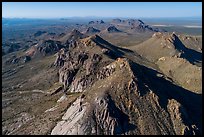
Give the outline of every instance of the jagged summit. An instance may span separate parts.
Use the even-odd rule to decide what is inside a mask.
[[[188,92],[172,85],[162,78],[158,78],[155,74],[156,72],[133,62],[127,58],[119,57],[113,60],[109,58],[104,59],[105,57],[99,52],[95,52],[94,54],[81,52],[78,57],[75,55],[76,59],[80,60],[75,64],[71,63],[63,66],[60,70],[60,82],[64,83],[65,87],[69,87],[67,92],[76,93],[82,92],[82,95],[77,98],[71,107],[69,107],[62,118],[53,129],[51,133],[52,135],[61,134],[59,135],[82,134],[99,134],[103,133],[108,135],[119,134],[177,134],[189,134],[198,132],[196,124],[194,125],[190,118],[188,123],[186,119],[188,116],[188,110],[183,109],[180,99],[188,100],[190,96],[186,95],[185,97],[180,96],[180,94],[176,95],[174,91],[181,92]],[[157,127],[157,123],[161,124],[156,128],[151,129],[147,125],[152,125]],[[95,35],[90,38],[97,39],[101,37]],[[77,69],[86,68],[84,73]],[[187,103],[188,108],[189,110],[192,103]],[[156,84],[159,79],[160,85]],[[180,116],[186,114],[183,118]],[[104,63],[108,61],[110,63]],[[172,127],[172,123],[175,125]]]
[[[95,21],[91,21],[88,23],[89,25],[94,24],[102,24],[106,23],[102,20],[98,21],[99,20]]]
[[[57,52],[62,48],[64,47],[61,43],[60,41],[50,40],[42,40],[44,41],[40,41],[38,44],[34,45],[26,51],[26,55],[28,56],[32,56],[31,57],[35,55],[43,55],[43,56],[55,54]]]
[[[116,28],[116,27],[112,25],[113,26],[111,26],[106,29],[107,31],[107,32],[111,33],[118,32],[122,32]]]
[[[114,23],[118,23],[121,24],[119,23],[126,25],[132,25],[138,23],[136,24],[141,24],[139,23],[144,24],[141,20],[137,19],[130,19],[122,20],[118,18],[116,19],[114,19],[110,22]]]
[[[87,36],[81,33],[81,32],[76,29],[73,29],[69,35],[68,41],[70,39],[74,40],[79,39],[86,37]]]
[[[111,44],[109,43],[98,35],[99,34],[96,34],[92,35],[81,40],[85,42],[86,41],[92,41],[96,43],[106,43],[107,45]]]
[[[87,28],[86,33],[96,33],[100,32],[100,30],[93,27],[88,27],[88,30]]]
[[[174,37],[178,37],[176,33],[174,32],[170,33],[166,32],[168,33],[157,32],[153,34],[152,37],[161,38],[168,40],[166,39],[171,39],[172,40],[176,38]]]
[[[105,40],[98,35],[96,34],[89,37],[89,38],[95,41],[107,41]]]
[[[189,43],[197,43],[198,41],[196,39],[188,37],[187,39],[186,37],[186,36],[176,34],[175,32],[171,33],[159,33],[161,32],[153,34],[152,38],[156,41],[161,41],[161,44],[163,48],[167,48],[166,47],[173,50],[178,51],[179,55],[176,56],[184,58],[193,64],[202,60],[202,54],[198,51],[200,50],[199,47],[194,47],[197,51],[192,50],[192,48],[193,47],[188,45],[190,44],[182,44],[187,42],[185,41],[188,40]],[[189,48],[190,46],[191,48]]]
[[[77,40],[80,39],[87,37],[87,36],[76,29],[74,29],[69,33],[68,33],[58,40],[61,41],[63,43],[69,43]]]
[[[148,58],[152,61],[155,61],[164,56],[171,56],[171,57],[175,56],[184,58],[191,62],[198,61],[196,60],[201,60],[201,54],[198,53],[193,51],[184,45],[182,42],[181,36],[179,36],[175,33],[166,33],[156,32],[158,33],[154,33],[151,38],[145,41],[137,46],[135,46],[135,50]],[[147,49],[151,47],[153,49],[150,51]]]
[[[202,59],[202,55],[203,54],[198,51],[190,49],[188,46],[183,44],[187,39],[182,39],[184,36],[179,35],[174,32],[172,33],[162,33],[158,32],[158,33],[153,34],[153,36],[149,39],[140,44],[133,47],[131,49],[135,51],[148,60],[156,63],[162,71],[170,77],[171,77],[181,85],[185,88],[197,93],[201,92],[201,82],[197,82],[195,81],[200,81],[201,77],[201,70],[200,70]],[[196,39],[190,38],[188,35],[189,39],[188,42],[191,41],[191,43],[195,43]],[[184,68],[180,66],[185,66]],[[193,73],[193,75],[188,73]],[[190,82],[191,80],[191,85],[189,84]],[[189,69],[184,69],[187,68]]]
[[[102,132],[109,135],[118,134],[123,134],[131,129],[128,127],[132,125],[128,122],[130,122],[127,115],[121,111],[121,108],[117,107],[115,102],[116,96],[112,96],[116,90],[117,94],[121,94],[121,98],[123,96],[123,92],[125,87],[121,86],[126,84],[129,85],[129,90],[125,90],[128,92],[124,94],[127,94],[137,88],[133,86],[132,79],[133,77],[128,60],[123,58],[118,58],[117,60],[109,64],[99,68],[99,72],[97,72],[95,80],[97,80],[94,85],[93,85],[93,81],[88,78],[91,76],[83,76],[80,78],[76,78],[71,85],[71,92],[83,92],[83,96],[79,97],[67,111],[60,122],[54,127],[51,133],[52,135],[61,134],[67,135],[68,134],[99,134]],[[123,78],[119,80],[116,75],[122,75],[126,73],[125,77],[120,77]],[[122,88],[117,90],[118,87],[112,85],[120,85]],[[83,130],[79,128],[79,124],[84,127]],[[70,115],[73,115],[72,119],[68,119]],[[80,108],[80,112],[76,111]],[[89,75],[94,73],[92,71]],[[87,86],[92,84],[93,86]],[[99,126],[93,126],[97,124]],[[104,126],[108,124],[110,126]],[[109,89],[108,91],[105,89]]]
[[[164,30],[160,30],[156,28],[152,28],[152,27],[144,23],[142,20],[138,19],[129,19],[125,20],[117,19],[113,19],[111,22],[114,24],[129,26],[132,30],[138,31],[140,32],[151,31],[155,32],[162,31]]]

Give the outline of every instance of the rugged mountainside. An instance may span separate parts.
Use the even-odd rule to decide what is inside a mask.
[[[130,48],[136,51],[143,56],[144,56],[149,60],[153,62],[155,62],[160,59],[160,58],[165,56],[172,57],[179,57],[183,58],[192,64],[197,66],[201,66],[202,61],[202,57],[201,42],[199,41],[195,38],[191,38],[191,41],[190,43],[186,45],[183,43],[184,39],[187,36],[178,36],[174,33],[170,34],[171,33],[165,33],[157,32],[159,33],[154,33],[151,38],[138,45],[132,47]],[[195,48],[196,50],[189,48],[189,44],[194,43],[197,42],[198,44],[191,48]],[[151,50],[148,49],[151,48]],[[190,37],[188,37],[189,38],[190,40]]]
[[[65,35],[57,40],[41,40],[36,44],[32,46],[27,50],[26,51],[23,55],[19,56],[13,56],[12,58],[8,59],[7,64],[22,62],[26,62],[31,60],[33,58],[40,56],[47,56],[52,55],[56,53],[61,49],[66,47],[67,48],[72,47],[76,45],[76,40],[87,37],[87,36],[78,31],[79,30],[73,29],[71,32]]]
[[[154,33],[151,38],[136,46],[133,46],[132,49],[137,51],[140,54],[144,56],[149,60],[154,62],[158,60],[160,58],[164,56],[181,56],[182,51],[178,49],[179,47],[174,44],[175,42],[176,35],[174,34],[167,34],[169,33],[164,34],[159,32],[160,33]],[[178,45],[181,46],[183,45]],[[151,47],[151,51],[150,49]]]
[[[201,126],[198,121],[188,115],[192,115],[201,117],[201,112],[195,106],[200,105],[201,101],[199,95],[195,95],[193,100],[194,104],[186,102],[190,96],[194,96],[191,92],[172,84],[167,80],[159,75],[155,76],[157,72],[133,62],[126,58],[123,50],[118,49],[98,36],[96,35],[78,41],[77,47],[58,55],[66,55],[63,67],[59,71],[59,82],[63,83],[64,87],[64,92],[71,93],[82,92],[82,94],[65,113],[60,122],[52,130],[51,134],[200,134],[200,128]],[[161,82],[163,86],[156,87],[158,86],[154,81]],[[195,109],[192,114],[191,109]],[[90,49],[94,49],[94,52]],[[79,53],[78,49],[81,49]]]
[[[202,92],[202,68],[201,70],[202,62],[202,51],[198,49],[200,49],[200,45],[201,43],[196,39],[198,38],[188,37],[183,35],[183,36],[179,35],[178,37],[175,33],[169,34],[171,33],[162,33],[158,32],[160,33],[155,33],[151,38],[144,42],[138,45],[134,46],[130,48],[149,60],[156,63],[163,73],[175,80],[176,82],[185,88],[200,93]],[[193,43],[197,43],[196,42],[200,44],[194,45],[194,49],[189,48],[189,44]],[[187,39],[192,41],[185,45],[184,43]],[[198,50],[193,50],[196,49]]]
[[[201,52],[190,49],[186,46],[181,44],[181,40],[176,34],[156,33],[148,40],[136,46],[130,47],[130,49],[122,48],[114,45],[105,40],[98,35],[87,36],[75,29],[70,33],[66,34],[57,40],[50,40],[42,41],[32,47],[23,54],[34,58],[27,64],[31,65],[35,58],[37,53],[44,56],[41,61],[49,57],[56,57],[55,61],[51,60],[48,70],[53,69],[57,72],[58,78],[57,82],[52,86],[55,88],[46,87],[40,91],[46,96],[35,96],[34,100],[38,98],[42,99],[38,109],[32,107],[28,108],[28,113],[24,114],[25,118],[16,122],[23,121],[23,126],[11,125],[16,130],[5,130],[9,127],[4,126],[4,134],[34,134],[69,135],[83,134],[81,135],[134,135],[202,135],[202,116],[201,71],[201,67],[197,66],[202,61],[200,57]],[[113,23],[127,24],[137,29],[149,29],[141,20],[114,20]],[[188,78],[191,80],[186,82],[194,86],[188,85],[182,80]],[[47,104],[43,100],[50,101],[55,100],[51,104]],[[192,76],[188,74],[195,71],[195,75]],[[21,91],[19,94],[23,96],[25,91]],[[4,103],[6,104],[8,100],[4,99]],[[31,112],[35,112],[33,117]],[[118,28],[112,28],[114,31]],[[38,107],[35,103],[34,107]]]
[[[59,123],[54,128],[50,134],[108,134],[106,135],[115,134],[199,134],[197,127],[191,121],[188,115],[188,111],[179,103],[181,95],[173,95],[179,97],[175,99],[170,99],[170,97],[163,92],[168,92],[168,90],[155,91],[152,91],[152,85],[144,84],[145,80],[141,79],[141,76],[136,76],[139,74],[134,74],[132,68],[134,64],[130,65],[130,60],[119,58],[118,59],[102,69],[99,74],[98,80],[90,87],[80,92],[84,92],[73,104],[66,112]],[[161,105],[167,100],[166,106]],[[140,71],[139,66],[136,67],[137,71]],[[189,94],[186,90],[180,91]],[[174,88],[168,85],[172,90],[176,90]],[[110,73],[104,75],[105,71]],[[189,123],[184,120],[188,118]],[[162,97],[161,101],[158,96]],[[122,76],[119,80],[118,76]],[[178,92],[181,89],[177,89]],[[78,90],[74,91],[78,93]],[[185,98],[189,98],[187,95]],[[196,102],[197,104],[202,102]],[[185,117],[181,116],[185,114]]]

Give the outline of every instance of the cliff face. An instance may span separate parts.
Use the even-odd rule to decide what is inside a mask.
[[[120,49],[112,50],[116,47],[111,47],[107,43],[97,36],[86,38],[81,40],[75,48],[69,50],[67,54],[66,54],[69,59],[65,59],[64,65],[59,69],[59,82],[63,83],[65,93],[82,93],[67,110],[61,119],[52,130],[51,135],[72,135],[78,134],[85,135],[94,134],[98,135],[100,134],[111,135],[118,134],[129,135],[133,134],[152,135],[156,135],[160,134],[165,135],[173,135],[177,134],[181,135],[192,134],[201,134],[201,123],[188,115],[201,117],[201,112],[197,108],[193,109],[197,112],[191,112],[192,108],[197,105],[201,105],[201,98],[195,95],[189,91],[176,86],[164,77],[162,77],[156,71],[138,64],[128,59],[123,57],[123,53]],[[113,53],[114,57],[108,56],[104,50],[107,50]],[[186,102],[192,95],[194,104]]]

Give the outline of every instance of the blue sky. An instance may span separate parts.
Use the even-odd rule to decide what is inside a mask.
[[[202,2],[2,2],[2,17],[9,17],[32,18],[52,18],[73,17],[84,17],[88,16],[109,17],[202,17]]]

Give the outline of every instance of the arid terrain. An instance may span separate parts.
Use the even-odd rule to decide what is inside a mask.
[[[32,21],[27,20],[12,24],[12,21],[8,19],[3,19],[2,40],[2,134],[7,135],[100,135],[202,135],[202,33],[197,29],[196,31],[185,29],[158,27],[147,23],[139,19],[118,19],[105,20],[101,19],[93,20],[82,20],[70,22],[65,19],[44,21]]]

